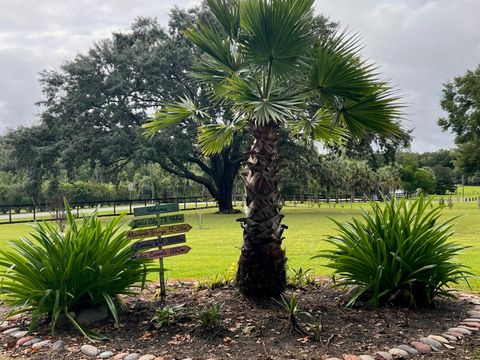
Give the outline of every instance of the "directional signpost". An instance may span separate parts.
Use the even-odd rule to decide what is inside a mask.
[[[169,204],[160,204],[144,207],[134,208],[134,217],[149,216],[149,217],[136,218],[129,224],[132,229],[137,229],[128,231],[126,235],[128,239],[142,239],[155,237],[157,238],[138,241],[131,245],[132,249],[136,251],[132,258],[159,259],[160,295],[163,300],[166,296],[163,258],[173,256],[187,254],[191,248],[187,245],[163,249],[163,247],[187,242],[185,233],[192,229],[191,225],[184,222],[184,214],[165,215],[161,216],[161,214],[179,211],[179,203],[171,203]],[[158,248],[158,250],[139,252],[141,250],[151,249]],[[174,236],[161,237],[166,235],[172,235]]]

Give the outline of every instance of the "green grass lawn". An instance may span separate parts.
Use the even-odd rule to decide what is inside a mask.
[[[204,278],[217,274],[224,274],[237,260],[242,239],[242,233],[239,223],[234,220],[241,215],[221,215],[215,214],[213,209],[196,212],[185,212],[186,221],[194,227],[187,235],[187,242],[192,248],[189,254],[165,259],[165,264],[169,271],[167,276],[171,279],[195,279]],[[312,208],[301,205],[295,207],[287,205],[284,209],[285,217],[284,222],[289,227],[284,234],[286,238],[284,243],[289,261],[289,266],[296,268],[300,267],[312,269],[316,275],[330,276],[330,270],[323,266],[326,261],[318,259],[310,259],[319,251],[326,248],[328,244],[324,241],[327,236],[335,233],[335,228],[329,217],[342,221],[349,220],[353,216],[358,216],[361,206],[367,206],[355,204],[352,208],[348,203],[344,206],[323,204],[320,208]],[[455,222],[453,241],[472,247],[463,252],[458,260],[471,267],[473,273],[480,274],[480,220],[480,210],[475,203],[455,203],[453,209],[444,208],[443,215],[445,219],[461,215]],[[0,225],[0,246],[8,247],[8,240],[27,235],[30,229],[28,224]],[[470,280],[473,290],[480,292],[480,280],[475,278]],[[461,288],[468,289],[467,284],[462,284]],[[132,217],[125,217],[125,221],[129,221]],[[102,221],[109,221],[105,217]]]

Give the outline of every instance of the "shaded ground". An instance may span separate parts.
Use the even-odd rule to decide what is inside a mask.
[[[109,337],[111,341],[93,344],[102,351],[150,353],[169,359],[322,359],[332,356],[342,357],[345,353],[373,355],[378,350],[385,350],[429,334],[439,334],[468,316],[466,312],[471,309],[470,299],[463,297],[458,300],[438,301],[433,309],[411,310],[392,308],[382,308],[375,310],[347,309],[342,306],[342,293],[331,288],[329,284],[317,285],[294,291],[301,308],[310,312],[313,318],[301,317],[300,322],[307,335],[290,332],[288,316],[276,302],[253,303],[241,297],[235,289],[223,288],[212,290],[197,290],[192,285],[169,286],[166,303],[171,306],[184,305],[185,312],[177,324],[156,330],[150,321],[160,302],[154,298],[153,290],[144,292],[140,298],[125,298],[128,310],[121,314],[119,327],[115,327],[112,321],[108,321],[94,328]],[[13,358],[56,359],[84,359],[78,348],[88,342],[70,329],[59,330],[53,340],[60,338],[66,342],[66,351],[55,353],[45,349],[33,354],[30,349],[4,348],[3,353]],[[476,350],[480,343],[479,335],[474,334],[454,344],[456,348],[424,357],[430,359],[480,359],[480,351]],[[199,331],[198,309],[212,303],[223,304],[218,326],[209,331]],[[323,332],[318,333],[319,339],[313,339],[313,325],[323,323]],[[48,329],[44,323],[37,330],[40,336],[47,339]],[[1,335],[2,343],[6,343],[7,336]]]

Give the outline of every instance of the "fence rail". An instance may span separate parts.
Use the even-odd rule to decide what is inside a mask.
[[[98,216],[113,216],[121,214],[132,215],[134,207],[144,206],[161,203],[179,203],[180,211],[184,211],[217,207],[217,203],[214,198],[206,196],[193,196],[189,197],[166,197],[151,199],[136,199],[108,200],[71,202],[70,205],[74,213],[78,216],[92,211],[93,209],[98,208]],[[49,221],[58,220],[59,208],[48,204],[35,204],[8,204],[0,205],[0,224],[24,223],[38,221]]]

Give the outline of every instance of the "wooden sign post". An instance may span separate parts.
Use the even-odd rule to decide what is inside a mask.
[[[162,216],[160,214],[179,211],[179,204],[171,204],[159,204],[152,206],[138,208],[134,208],[134,217],[153,215],[153,217],[136,218],[129,223],[130,227],[137,230],[131,230],[127,232],[126,237],[131,240],[136,239],[142,239],[156,237],[155,239],[143,240],[135,242],[130,246],[137,252],[131,257],[135,258],[154,259],[159,259],[159,274],[160,296],[163,301],[166,295],[166,290],[163,258],[185,254],[189,252],[191,248],[187,245],[163,249],[163,247],[187,242],[185,233],[192,229],[191,225],[184,222],[184,214],[178,214]],[[158,247],[158,250],[143,252],[138,252],[141,250],[149,249]],[[165,237],[165,235],[175,235]]]

